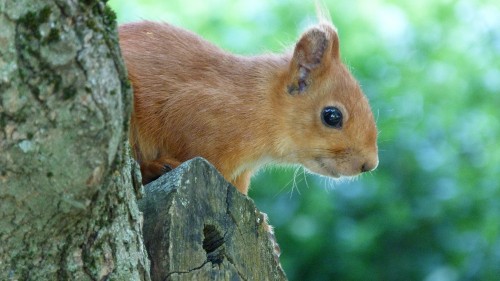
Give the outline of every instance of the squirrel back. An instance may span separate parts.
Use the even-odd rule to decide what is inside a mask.
[[[312,172],[331,177],[352,176],[374,169],[378,165],[377,146],[377,132],[373,116],[367,100],[356,81],[341,62],[337,32],[331,24],[322,23],[312,27],[303,34],[295,46],[293,53],[245,57],[231,54],[206,41],[193,33],[168,24],[144,21],[122,25],[119,29],[120,44],[134,92],[134,109],[131,119],[130,141],[134,156],[140,165],[144,183],[151,181],[166,171],[193,157],[202,156],[212,163],[228,181],[232,182],[242,193],[247,194],[250,176],[261,166],[270,163],[300,163]]]

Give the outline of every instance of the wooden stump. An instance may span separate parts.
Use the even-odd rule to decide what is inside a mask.
[[[273,246],[264,227],[264,215],[257,210],[252,200],[239,192],[220,175],[212,165],[202,158],[196,158],[185,163],[146,186],[145,196],[138,204],[144,215],[144,240],[151,263],[151,276],[153,280],[286,280],[285,274],[273,253]]]

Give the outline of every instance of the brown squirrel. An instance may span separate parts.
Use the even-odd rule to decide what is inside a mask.
[[[377,131],[373,115],[367,100],[356,81],[341,60],[337,31],[330,22],[321,22],[304,32],[296,44],[293,53],[263,55],[247,57],[230,54],[193,33],[169,24],[146,21],[126,24],[119,27],[120,44],[134,92],[134,108],[131,120],[130,141],[135,159],[139,162],[144,183],[150,182],[168,170],[193,157],[202,156],[214,165],[228,181],[235,185],[243,194],[247,194],[250,177],[260,166],[270,163],[300,163],[312,172],[330,177],[351,176],[375,169],[378,163]]]

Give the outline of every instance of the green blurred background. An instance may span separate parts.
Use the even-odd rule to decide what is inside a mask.
[[[282,248],[281,262],[290,280],[500,280],[500,72],[500,4],[499,0],[469,1],[431,0],[415,1],[340,0],[325,2],[339,31],[343,59],[359,80],[371,103],[379,128],[380,165],[376,171],[349,182],[337,182],[305,174],[301,168],[269,168],[254,177],[250,194],[261,210],[269,214],[271,223],[276,227],[277,238]],[[315,22],[315,9],[312,1],[303,1],[155,0],[113,0],[108,2],[116,12],[120,23],[145,19],[167,21],[191,30],[230,51],[241,54],[256,54],[264,52],[279,52],[291,45],[305,28]]]

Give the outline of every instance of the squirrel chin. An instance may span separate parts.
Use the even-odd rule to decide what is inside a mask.
[[[306,170],[312,174],[338,179],[345,176],[340,173],[334,168],[332,167],[328,167],[321,159],[317,159],[315,160],[310,160],[305,163],[303,163],[303,165],[306,169]]]

